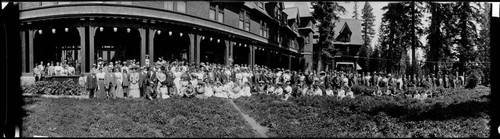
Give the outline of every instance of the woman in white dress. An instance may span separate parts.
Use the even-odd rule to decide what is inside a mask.
[[[122,83],[123,82],[123,78],[122,74],[118,68],[113,69],[115,70],[114,72],[116,79],[115,77],[116,81],[116,87],[115,85],[116,97],[119,98],[124,98]]]
[[[239,93],[241,95],[239,96],[243,96],[250,97],[251,95],[251,90],[250,85],[247,81],[241,89]]]
[[[346,87],[342,87],[338,89],[337,97],[340,97],[338,98],[343,99],[345,97],[346,97],[345,91],[346,90],[342,89]]]
[[[323,95],[322,90],[319,86],[316,86],[315,90],[314,91],[314,95],[317,96],[322,96]]]
[[[214,93],[213,84],[211,83],[207,83],[205,86],[205,91],[204,95],[208,97],[210,97],[214,95]]]
[[[139,98],[140,97],[139,84],[139,73],[137,71],[138,66],[132,66],[131,68],[132,72],[129,77],[130,82],[129,87],[129,94],[128,92],[129,97],[135,98]]]
[[[224,98],[228,98],[227,94],[223,91],[223,88],[222,83],[218,82],[217,82],[213,89],[214,89],[214,96],[217,97]]]
[[[171,97],[168,94],[168,89],[167,87],[166,76],[164,72],[163,73],[164,67],[161,67],[158,71],[156,75],[157,75],[158,85],[159,87],[158,92],[160,93],[159,95],[162,99],[166,99]]]
[[[353,99],[355,98],[353,93],[351,89],[349,88],[351,87],[346,87],[347,89],[346,88],[347,91],[346,96]]]
[[[180,83],[181,81],[182,72],[180,72],[180,68],[178,66],[173,73],[173,74],[175,78],[173,82],[174,82],[176,90],[175,94],[179,95],[180,94],[180,90],[182,86],[181,85]]]

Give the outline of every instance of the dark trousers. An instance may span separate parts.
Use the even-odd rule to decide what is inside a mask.
[[[94,93],[95,89],[93,87],[92,89],[88,89],[89,93],[89,98],[94,98]]]
[[[123,86],[123,91],[124,97],[128,97],[129,93],[128,92],[128,86]]]
[[[39,76],[35,76],[35,82],[39,81],[40,79],[40,77]]]

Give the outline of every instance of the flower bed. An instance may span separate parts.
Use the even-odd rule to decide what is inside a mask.
[[[410,99],[400,97],[382,96],[378,97],[368,96],[358,96],[354,99],[346,99],[340,100],[335,97],[308,96],[297,98],[290,98],[288,102],[280,101],[277,96],[258,95],[247,98],[240,98],[235,100],[235,103],[245,112],[256,119],[261,125],[266,126],[270,128],[268,135],[271,137],[489,137],[489,127],[488,123],[490,119],[488,112],[489,99],[485,96],[489,95],[489,90],[444,89],[441,96],[424,100]]]
[[[169,99],[158,101],[156,100],[152,101],[141,99],[118,99],[114,100],[98,99],[75,99],[65,98],[55,99],[35,97],[26,97],[27,104],[24,108],[28,111],[28,115],[23,119],[23,137],[31,137],[35,135],[47,136],[58,135],[66,137],[215,137],[256,137],[256,135],[240,114],[231,106],[228,101],[218,98],[210,98],[202,100],[198,99],[190,99],[173,97]]]

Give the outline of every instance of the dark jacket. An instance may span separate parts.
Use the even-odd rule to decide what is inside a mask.
[[[95,75],[88,75],[86,79],[86,85],[87,89],[93,89],[97,88],[98,84],[97,86],[97,79]]]

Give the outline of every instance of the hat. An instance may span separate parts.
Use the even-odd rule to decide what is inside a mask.
[[[259,81],[259,83],[264,83],[264,81]]]

